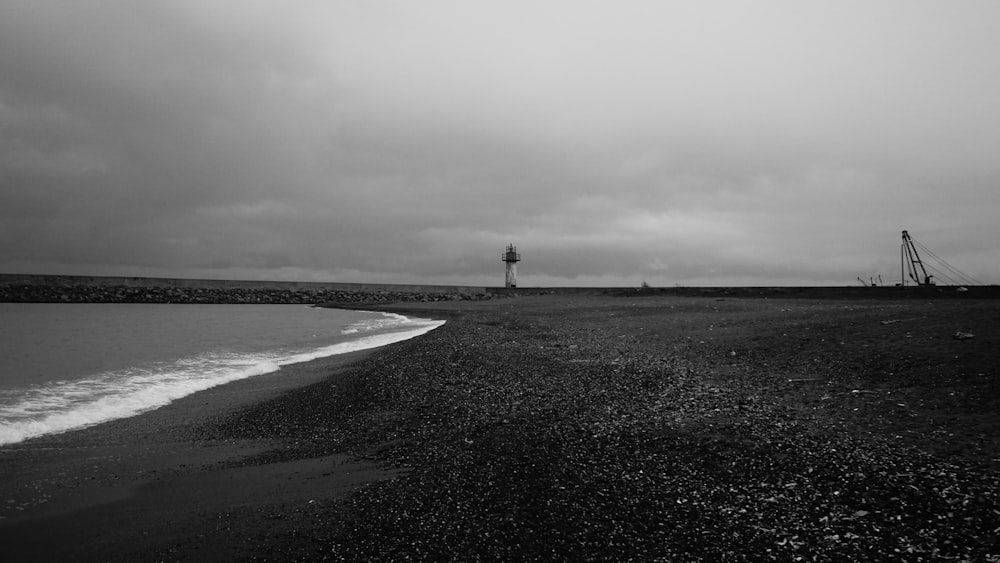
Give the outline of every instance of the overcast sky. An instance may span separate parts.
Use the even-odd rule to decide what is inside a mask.
[[[1000,283],[1000,2],[988,1],[542,1],[4,0],[0,3],[0,272],[489,285],[503,285],[501,253],[509,242],[521,251],[520,286],[849,285],[879,274],[887,284],[900,278],[900,233],[903,229],[948,263],[984,283]]]

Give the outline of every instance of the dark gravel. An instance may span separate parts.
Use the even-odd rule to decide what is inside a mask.
[[[275,438],[287,446],[244,462],[258,464],[346,452],[408,470],[395,479],[372,483],[345,501],[317,503],[280,514],[283,525],[248,538],[255,560],[416,560],[857,561],[1000,561],[1000,478],[1000,389],[996,369],[1000,302],[686,298],[655,295],[624,297],[578,295],[529,297],[395,309],[407,313],[449,319],[443,328],[368,356],[344,376],[302,388],[198,428],[197,439]]]

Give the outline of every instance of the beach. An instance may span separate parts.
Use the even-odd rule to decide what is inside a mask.
[[[1000,553],[1000,385],[996,369],[1000,300],[977,298],[974,290],[961,298],[873,299],[738,295],[682,296],[652,292],[527,295],[481,301],[378,303],[366,308],[448,321],[428,334],[381,348],[321,359],[203,391],[139,416],[0,448],[1,541],[9,561],[580,560],[753,561],[927,560],[990,560]]]

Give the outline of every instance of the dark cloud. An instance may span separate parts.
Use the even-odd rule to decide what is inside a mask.
[[[607,5],[560,1],[489,6],[457,2],[274,3],[264,2],[15,2],[0,5],[0,271],[493,284],[503,279],[499,253],[509,241],[521,247],[523,285],[850,283],[858,275],[898,276],[898,232],[905,228],[954,264],[990,282],[997,276],[995,215],[1000,131],[997,9],[990,3],[893,2],[812,7],[793,2],[676,5],[639,1]]]

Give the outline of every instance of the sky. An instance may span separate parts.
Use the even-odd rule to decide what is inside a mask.
[[[1,0],[0,5],[0,273],[95,275],[498,286],[505,280],[501,254],[510,242],[518,247],[518,286],[839,286],[880,276],[887,285],[901,279],[900,231],[980,283],[1000,284],[1000,2],[995,1],[865,1],[467,0],[289,0]]]

